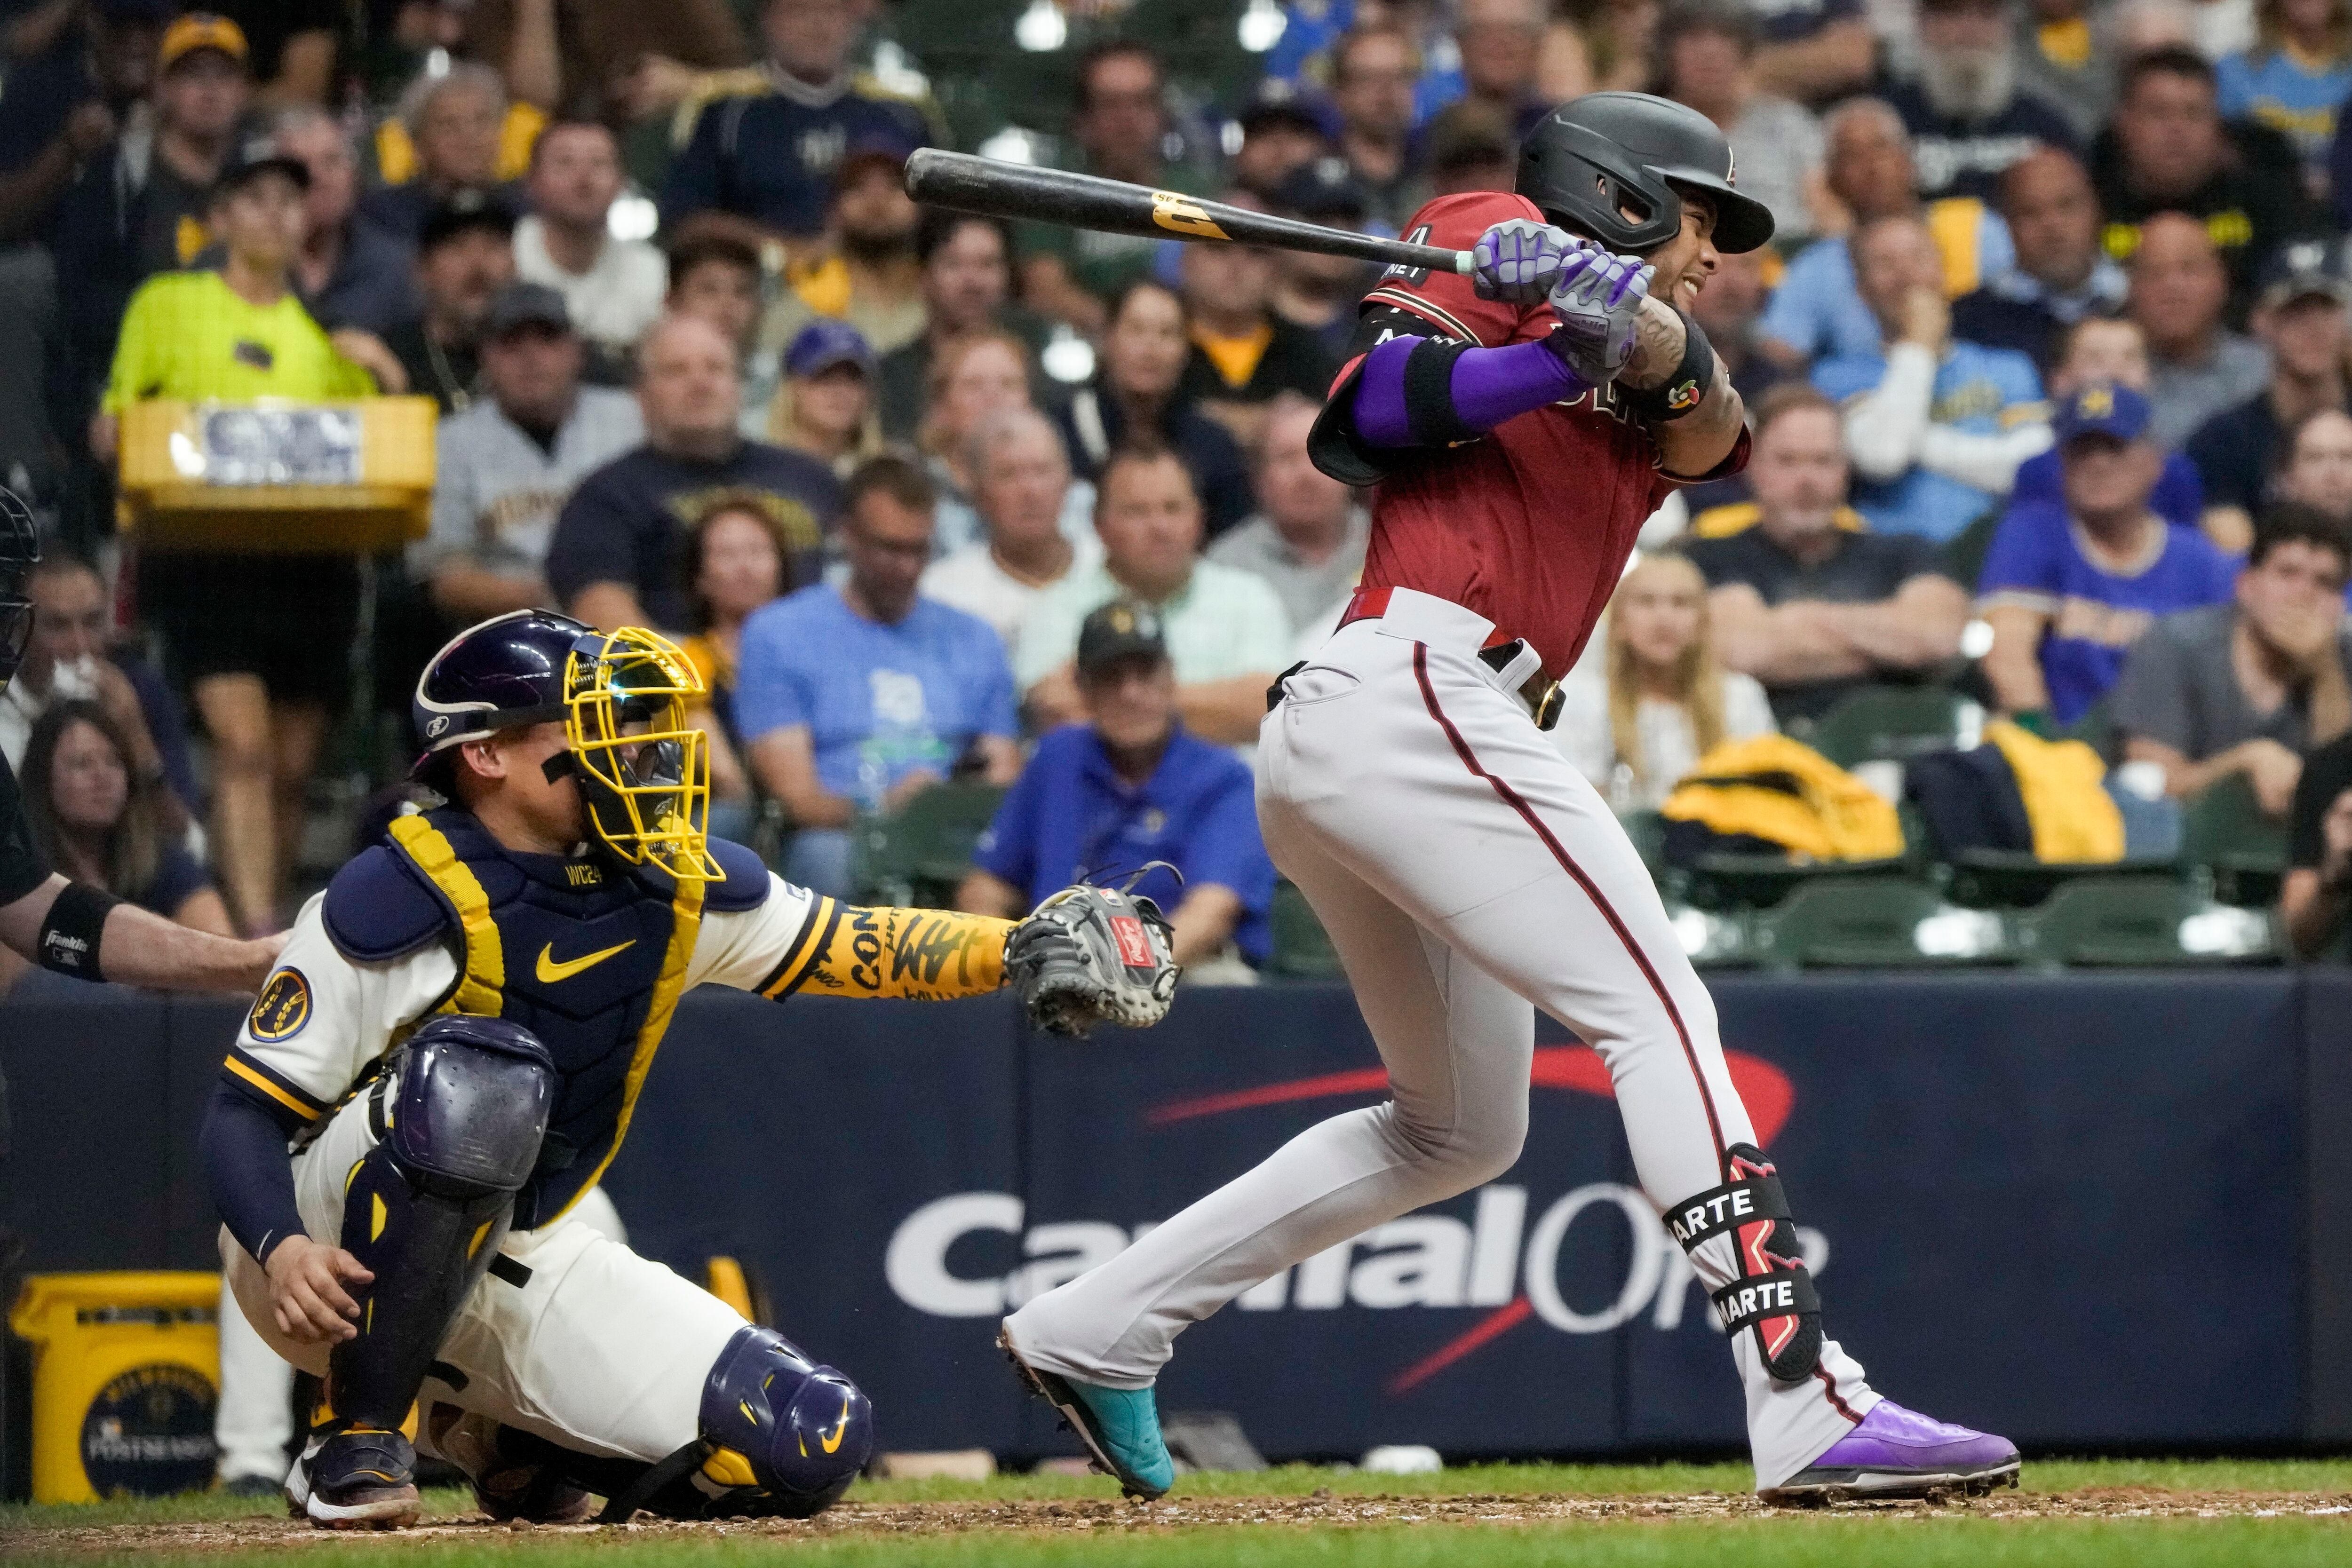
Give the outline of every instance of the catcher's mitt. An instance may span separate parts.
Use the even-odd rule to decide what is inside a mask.
[[[1005,966],[1034,1027],[1047,1032],[1082,1037],[1099,1020],[1139,1029],[1160,1022],[1171,1005],[1181,969],[1172,960],[1172,928],[1153,901],[1102,886],[1077,883],[1050,896],[1014,928],[1006,943]]]

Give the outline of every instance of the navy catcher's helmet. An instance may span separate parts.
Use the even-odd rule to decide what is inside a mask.
[[[26,593],[32,566],[40,559],[37,532],[31,512],[20,497],[0,486],[0,691],[5,691],[22,661],[33,629],[35,612]]]
[[[422,673],[413,698],[412,722],[424,752],[413,772],[423,777],[445,751],[502,729],[564,720],[567,716],[565,680],[567,662],[575,645],[592,629],[571,618],[542,611],[519,611],[488,620],[457,635],[436,654]]]
[[[1711,198],[1718,214],[1713,243],[1726,254],[1754,250],[1770,240],[1774,225],[1769,210],[1757,199],[1735,189],[1736,162],[1723,132],[1695,109],[1648,94],[1612,91],[1584,95],[1560,107],[1528,135],[1522,148],[1515,191],[1533,203],[1551,224],[1592,239],[1619,254],[1639,256],[1670,241],[1680,230],[1683,206],[1675,186],[1703,191]]]

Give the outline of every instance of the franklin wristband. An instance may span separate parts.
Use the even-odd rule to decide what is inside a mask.
[[[1635,389],[1620,381],[1618,384],[1624,402],[1639,416],[1651,423],[1670,422],[1688,415],[1700,405],[1716,373],[1717,357],[1703,329],[1685,313],[1675,311],[1685,329],[1685,350],[1680,362],[1657,388]]]
[[[100,963],[101,932],[110,910],[124,901],[96,886],[71,881],[53,900],[38,936],[37,956],[39,965],[52,971],[95,983],[104,979]]]

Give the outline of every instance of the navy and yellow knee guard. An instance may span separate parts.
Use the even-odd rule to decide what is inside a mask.
[[[380,1140],[348,1176],[341,1244],[375,1276],[353,1293],[362,1308],[357,1337],[339,1343],[331,1353],[331,1401],[337,1418],[348,1425],[395,1428],[404,1417],[459,1305],[480,1281],[504,1239],[516,1197],[536,1166],[554,1097],[557,1078],[548,1051],[529,1030],[499,1019],[454,1015],[430,1019],[409,1040],[372,1103]]]
[[[839,1370],[814,1363],[775,1330],[748,1324],[731,1338],[709,1374],[700,1404],[699,1425],[706,1453],[695,1479],[698,1490],[755,1488],[762,1496],[758,1511],[806,1518],[837,1500],[871,1457],[875,1442],[872,1407],[866,1395]]]
[[[1773,1379],[1790,1384],[1809,1377],[1818,1364],[1823,1339],[1820,1301],[1801,1254],[1789,1205],[1775,1167],[1756,1145],[1732,1145],[1724,1154],[1727,1182],[1675,1205],[1664,1217],[1670,1231],[1687,1254],[1717,1235],[1732,1238],[1738,1274],[1732,1282],[1712,1291],[1710,1296],[1727,1333],[1753,1331],[1758,1352]]]

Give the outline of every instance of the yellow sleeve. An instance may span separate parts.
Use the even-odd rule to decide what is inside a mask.
[[[328,386],[324,394],[328,398],[362,398],[375,396],[379,390],[373,375],[360,365],[331,349],[327,367]]]
[[[151,395],[166,379],[168,365],[164,350],[170,340],[164,295],[168,290],[170,274],[149,280],[133,294],[125,315],[102,403],[105,413],[118,414],[131,402]]]
[[[940,910],[849,906],[828,898],[821,900],[795,946],[761,993],[776,1000],[801,991],[856,997],[942,1000],[995,991],[1004,981],[1003,950],[1013,921]]]

